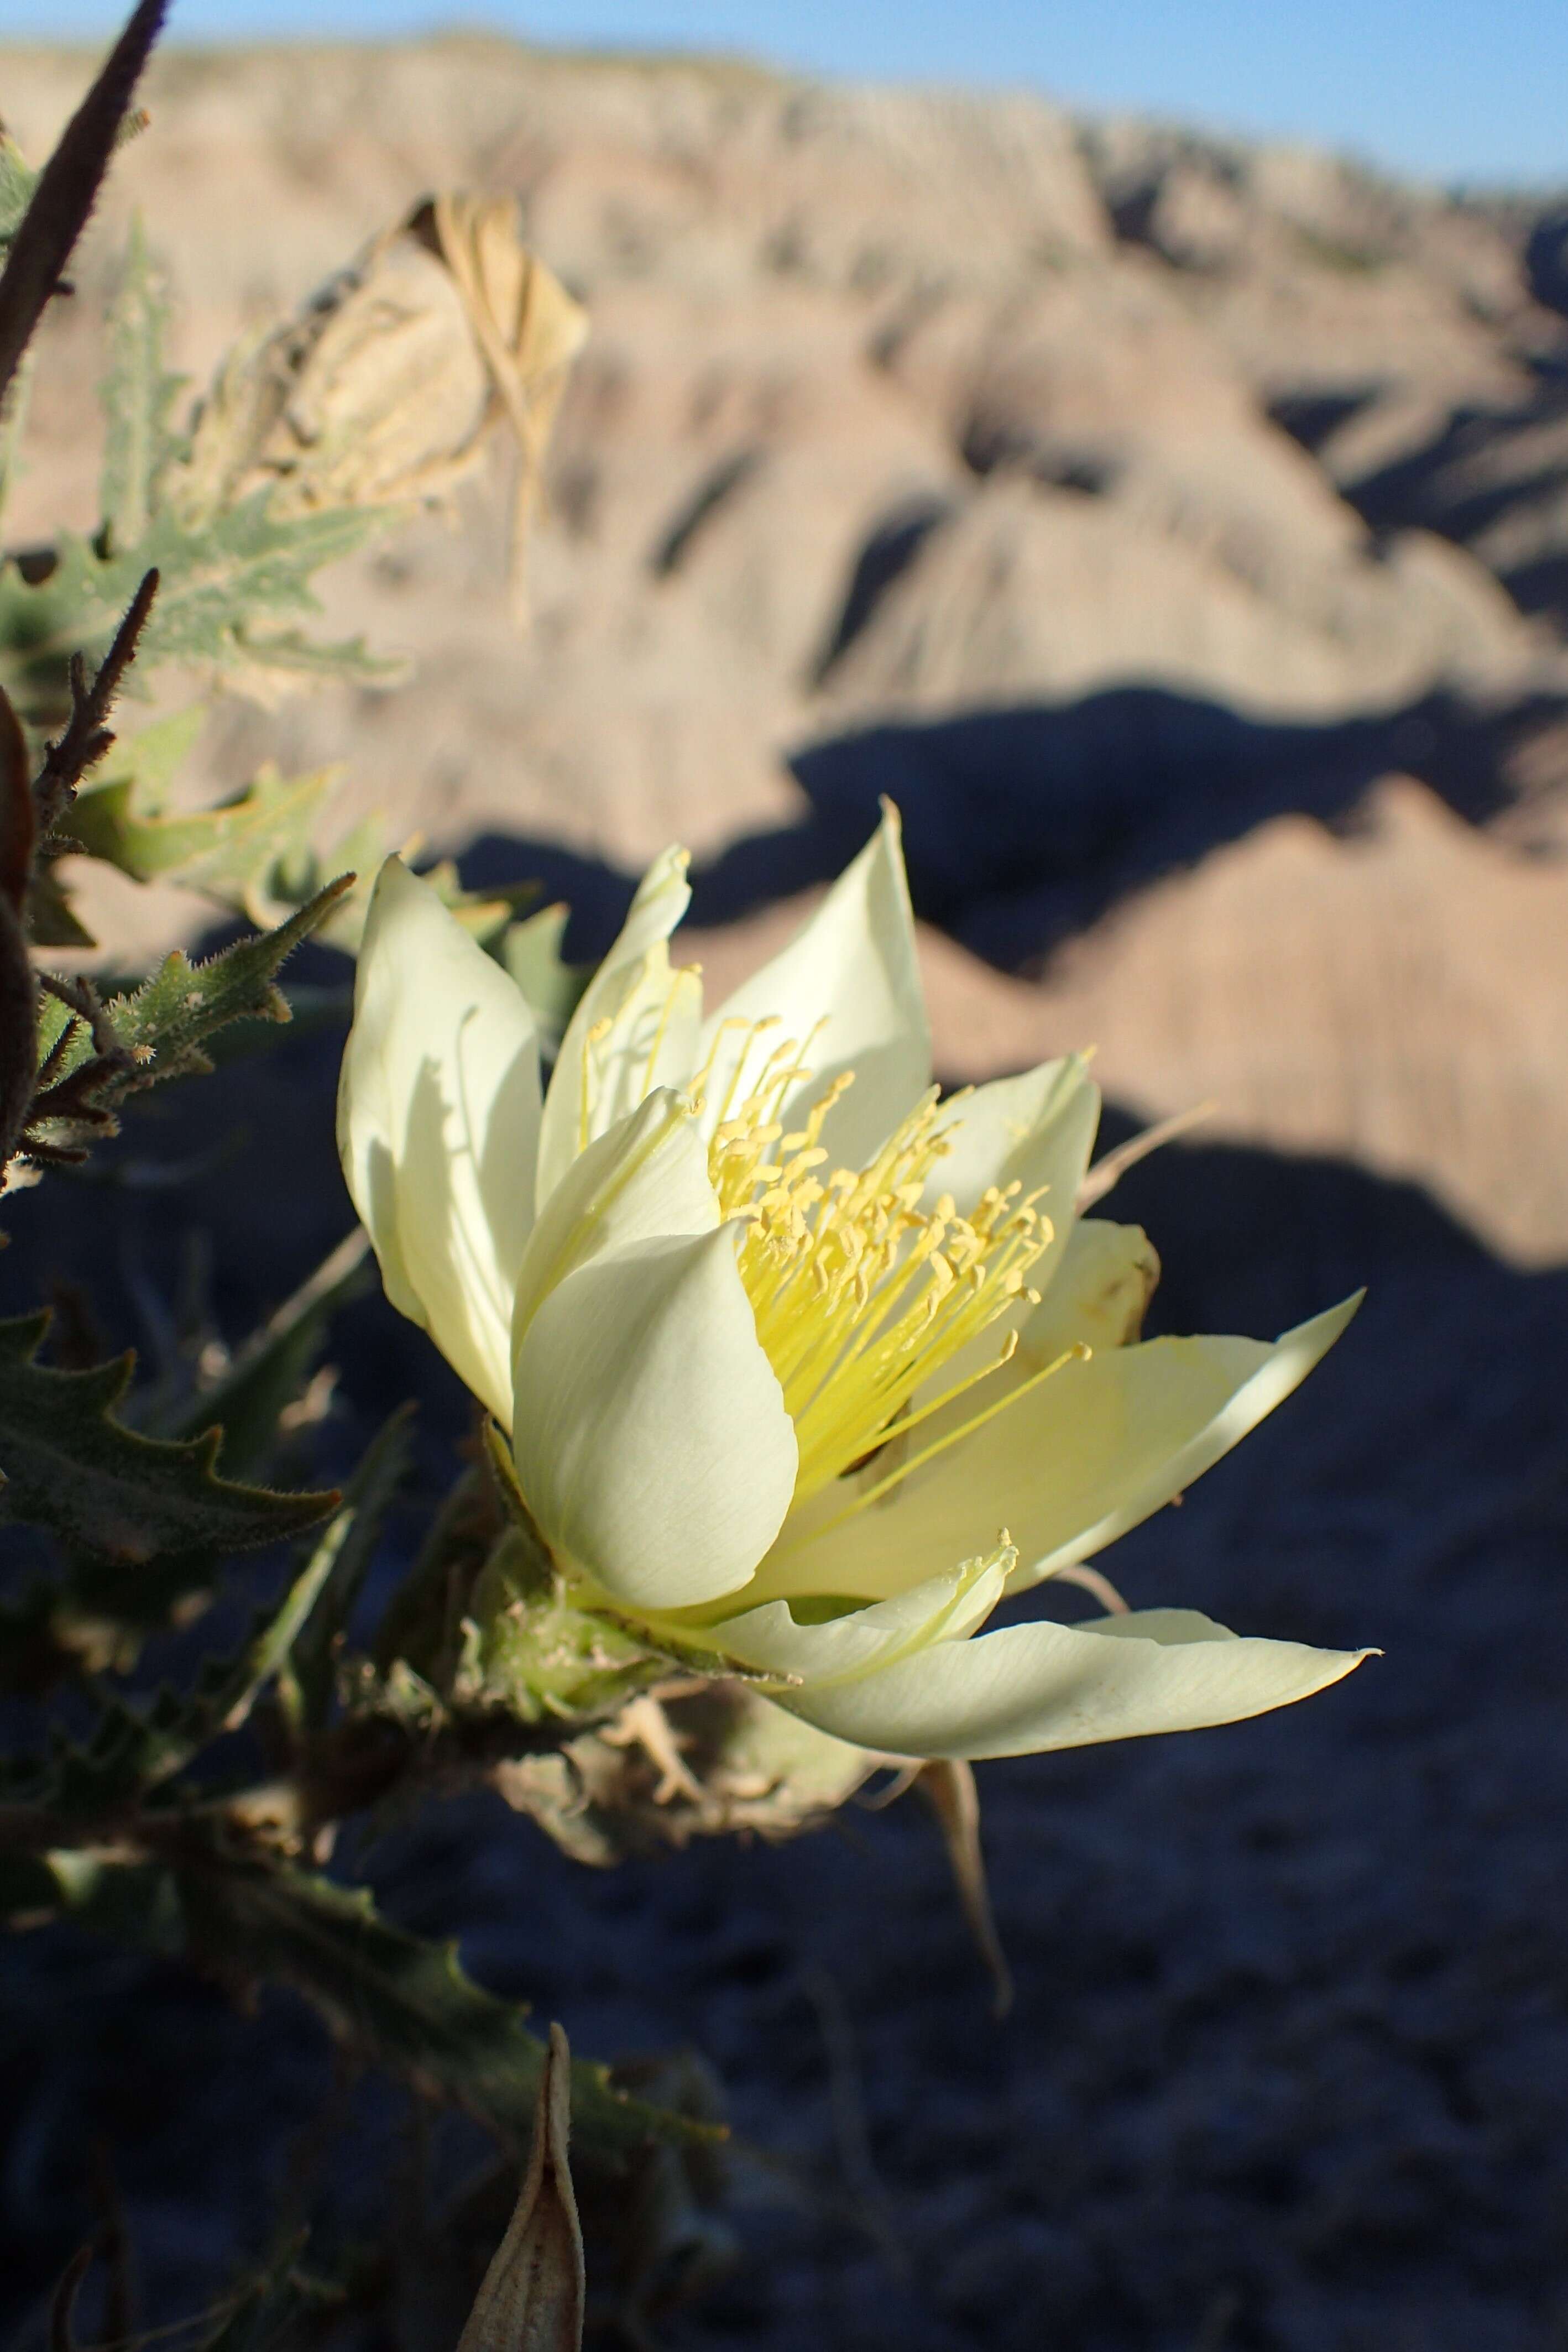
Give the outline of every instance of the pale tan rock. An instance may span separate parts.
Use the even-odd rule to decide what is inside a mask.
[[[1522,618],[1495,573],[1554,551],[1564,527],[1531,479],[1556,462],[1561,422],[1521,406],[1568,351],[1568,328],[1531,301],[1520,258],[1528,216],[1465,207],[1321,156],[1113,123],[1083,134],[1045,101],[826,88],[739,65],[576,60],[474,38],[390,48],[165,54],[147,86],[154,126],[128,150],[42,342],[29,472],[5,520],[13,543],[95,520],[100,300],[131,206],[141,206],[178,302],[174,358],[199,386],[237,332],[274,322],[428,188],[517,195],[526,235],[588,308],[592,334],[560,415],[522,635],[506,604],[507,472],[327,580],[325,625],[411,657],[412,683],[393,695],[328,692],[262,716],[233,701],[208,728],[190,785],[197,796],[239,784],[264,755],[298,768],[349,760],[337,824],[374,805],[393,837],[458,848],[483,833],[563,845],[626,874],[677,838],[702,856],[800,822],[791,751],[884,718],[940,718],[1152,686],[1268,721],[1373,717],[1442,693],[1501,713],[1568,680],[1561,631]],[[943,1073],[981,1076],[1094,1040],[1108,1090],[1156,1117],[1213,1096],[1218,1132],[1415,1174],[1501,1246],[1537,1259],[1568,1249],[1568,1110],[1561,1051],[1566,866],[1552,861],[1568,837],[1563,730],[1544,729],[1510,772],[1533,793],[1491,838],[1465,828],[1417,784],[1386,785],[1352,838],[1281,817],[1121,905],[1033,984],[1000,976],[934,930],[921,940]],[[1430,513],[1408,503],[1392,520],[1440,527],[1373,535],[1339,488],[1441,441],[1468,403],[1479,415]],[[80,94],[84,61],[35,51],[0,55],[0,110],[37,156]],[[136,957],[200,923],[195,901],[108,883],[89,911],[111,950]],[[714,995],[789,931],[795,903],[699,941]],[[1509,501],[1492,533],[1461,522],[1467,499],[1501,487]]]

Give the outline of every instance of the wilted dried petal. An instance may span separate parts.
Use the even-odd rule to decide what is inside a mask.
[[[505,409],[518,444],[519,461],[512,540],[514,591],[521,593],[523,551],[543,459],[573,361],[587,338],[587,315],[548,268],[521,244],[515,206],[509,199],[485,200],[459,193],[436,197],[429,208],[445,260],[465,298],[470,325],[483,351],[497,394]],[[423,207],[410,226],[419,227],[426,216]]]
[[[277,512],[438,499],[478,462],[492,426],[508,424],[519,447],[518,523],[524,523],[571,361],[586,335],[585,313],[521,240],[515,203],[458,194],[428,198],[328,283],[289,322],[229,355],[198,417],[188,461],[170,484],[170,497],[188,520],[198,520],[269,486]]]
[[[538,2101],[532,2152],[519,2200],[505,2236],[488,2270],[458,2345],[458,2352],[577,2352],[583,2337],[585,2289],[583,2242],[567,2156],[571,2100],[571,2063],[567,2037],[559,2024],[553,2024]]]
[[[932,1808],[942,1834],[959,1897],[974,1942],[993,1982],[994,2014],[1000,2019],[1011,2009],[1014,1994],[1013,1979],[995,1927],[981,1843],[979,1799],[973,1767],[962,1759],[932,1759],[921,1765],[915,1782]]]

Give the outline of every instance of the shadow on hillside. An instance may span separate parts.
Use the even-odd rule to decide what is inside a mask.
[[[1468,823],[1485,822],[1510,799],[1510,763],[1523,740],[1568,714],[1568,695],[1539,695],[1489,712],[1449,694],[1433,694],[1387,714],[1324,724],[1288,724],[1245,718],[1222,705],[1160,688],[1123,686],[1063,704],[1032,704],[861,729],[801,748],[789,761],[809,807],[799,824],[743,837],[693,871],[692,922],[717,927],[834,877],[870,835],[883,795],[899,805],[916,911],[1002,970],[1028,970],[1129,893],[1289,812],[1343,825],[1377,777],[1396,770],[1419,777]],[[465,879],[479,887],[532,872],[574,908],[570,951],[584,959],[604,953],[627,906],[635,878],[549,842],[485,835],[462,856]]]
[[[1522,613],[1568,624],[1568,542],[1563,542],[1560,519],[1568,495],[1568,394],[1560,354],[1546,354],[1536,363],[1537,387],[1526,399],[1508,404],[1458,406],[1418,446],[1340,487],[1342,495],[1375,533],[1412,529],[1429,530],[1473,551],[1482,534],[1493,534],[1489,551],[1482,557]],[[1327,394],[1288,395],[1272,405],[1273,419],[1316,457],[1341,425],[1384,396],[1384,386],[1372,383],[1358,389]],[[1511,557],[1502,552],[1512,540],[1519,551]]]

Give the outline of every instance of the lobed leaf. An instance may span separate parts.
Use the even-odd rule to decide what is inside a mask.
[[[338,1498],[331,1493],[282,1494],[223,1480],[214,1469],[222,1433],[174,1443],[142,1436],[114,1418],[113,1408],[124,1393],[134,1360],[129,1356],[85,1371],[63,1371],[34,1360],[49,1319],[44,1313],[0,1323],[0,1514],[51,1531],[72,1558],[114,1570],[108,1597],[134,1592],[134,1580],[121,1573],[155,1564],[160,1589],[227,1552],[254,1549],[289,1538],[327,1516]]]
[[[342,773],[336,767],[287,778],[268,764],[241,793],[216,808],[172,811],[152,803],[136,772],[111,775],[81,794],[72,814],[72,833],[81,848],[143,883],[169,876],[247,910],[261,898],[279,895],[273,887],[279,866],[310,855],[310,828]]]
[[[163,470],[184,450],[184,439],[170,425],[168,415],[185,380],[165,371],[163,342],[170,309],[165,289],[153,267],[139,216],[133,221],[121,282],[109,312],[109,370],[102,388],[107,430],[100,510],[110,547],[133,549],[149,531]]]
[[[517,2148],[527,2146],[544,2071],[545,2045],[524,2027],[525,2008],[484,1990],[463,1972],[454,1946],[432,1944],[394,1925],[378,1913],[369,1895],[290,1867],[238,1863],[182,1873],[182,1889],[194,1947],[227,1974],[291,1985],[321,2013],[338,2039],[361,2056],[392,2067],[425,2095],[458,2105]],[[605,2066],[579,2061],[572,2068],[573,2114],[577,2147],[587,2164],[617,2171],[650,2142],[716,2139],[722,2132],[617,2093]]]
[[[109,547],[72,533],[62,534],[47,566],[24,568],[15,560],[0,567],[0,678],[30,717],[47,724],[63,706],[65,666],[73,652],[95,656],[104,651],[143,573],[156,567],[162,583],[157,607],[142,642],[142,665],[176,661],[205,667],[250,689],[306,676],[385,684],[400,666],[373,657],[359,640],[326,646],[273,625],[321,610],[310,583],[316,572],[353,552],[401,519],[397,509],[352,509],[276,516],[265,489],[195,526],[160,509],[134,543]]]
[[[238,943],[204,961],[193,964],[183,950],[174,951],[139,990],[114,1002],[109,1010],[120,1036],[143,1064],[143,1083],[206,1067],[202,1047],[214,1032],[236,1021],[252,1018],[287,1024],[291,1014],[275,982],[277,972],[289,953],[323,921],[338,900],[352,887],[354,877],[348,874],[331,882],[278,929]]]

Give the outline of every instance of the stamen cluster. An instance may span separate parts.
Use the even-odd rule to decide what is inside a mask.
[[[725,1215],[747,1225],[738,1262],[755,1314],[758,1336],[783,1389],[800,1451],[795,1503],[898,1444],[868,1501],[974,1424],[972,1419],[910,1454],[908,1434],[1007,1360],[1017,1342],[1010,1329],[995,1359],[911,1412],[911,1401],[941,1370],[1023,1298],[1037,1304],[1026,1276],[1051,1242],[1053,1226],[1018,1183],[988,1190],[968,1216],[960,1216],[949,1193],[926,1205],[932,1173],[946,1151],[963,1098],[941,1106],[935,1087],[927,1092],[865,1169],[832,1168],[820,1137],[831,1111],[854,1080],[846,1071],[825,1088],[799,1128],[786,1132],[779,1113],[790,1094],[812,1074],[805,1060],[816,1036],[803,1049],[792,1040],[773,1050],[738,1110],[726,1099],[710,1150],[710,1174]],[[773,1023],[736,1024],[748,1032],[734,1069],[747,1066],[754,1039]]]

